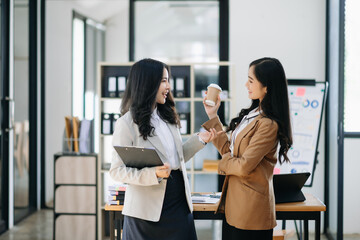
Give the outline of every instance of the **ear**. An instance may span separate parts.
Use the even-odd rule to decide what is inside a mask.
[[[267,87],[265,87],[265,93],[267,93]]]

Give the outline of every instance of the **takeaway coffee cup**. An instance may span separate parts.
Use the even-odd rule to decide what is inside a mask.
[[[218,96],[222,90],[217,84],[210,84],[207,88],[207,96],[205,102],[207,105],[211,106],[215,106],[216,102],[217,102]]]

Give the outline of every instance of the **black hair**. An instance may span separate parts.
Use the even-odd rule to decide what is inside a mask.
[[[176,112],[174,100],[170,90],[164,104],[156,104],[156,96],[162,80],[164,68],[168,71],[170,78],[170,67],[159,61],[148,58],[134,63],[130,70],[130,71],[123,99],[121,105],[121,114],[123,115],[129,111],[131,112],[133,120],[139,127],[139,131],[144,140],[153,135],[154,129],[150,122],[152,113],[156,105],[159,116],[166,122],[180,126],[179,118]]]
[[[280,164],[290,161],[287,155],[287,153],[293,143],[290,119],[290,115],[287,82],[284,69],[280,61],[274,58],[265,57],[254,61],[250,63],[249,68],[254,66],[254,74],[258,81],[265,87],[267,87],[267,92],[261,103],[260,109],[263,111],[264,116],[277,122],[278,126],[278,131],[277,135],[280,145],[278,157]],[[231,131],[235,129],[238,123],[251,111],[259,106],[260,101],[257,99],[252,101],[250,108],[242,109],[237,117],[231,120],[230,124],[227,131]]]

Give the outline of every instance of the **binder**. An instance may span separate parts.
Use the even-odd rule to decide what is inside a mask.
[[[65,132],[68,148],[68,150],[72,151],[72,144],[71,140],[72,134],[72,117],[70,116],[65,116]]]
[[[113,115],[112,113],[112,127],[111,132],[112,134],[115,130],[115,126],[117,119],[119,119],[121,115],[122,114],[118,114],[114,113]]]
[[[121,159],[127,167],[137,168],[140,169],[146,167],[151,167],[164,165],[154,148],[147,148],[132,146],[114,146],[115,149],[118,154],[121,158]]]
[[[178,77],[176,78],[175,79],[175,86],[176,90],[175,91],[176,97],[185,97],[185,79],[187,78]]]
[[[126,77],[124,76],[120,76],[118,77],[117,78],[117,96],[121,98],[123,97],[125,91],[126,85]]]
[[[111,115],[113,114],[106,113],[102,113],[101,130],[102,134],[111,134],[111,132],[112,126],[111,128],[112,122],[112,117]]]
[[[108,77],[107,84],[107,89],[105,90],[106,94],[106,97],[116,97],[117,89],[116,77]]]
[[[175,89],[174,78],[170,77],[169,82],[171,91],[173,96],[175,96]]]
[[[79,152],[79,134],[80,122],[78,117],[74,117],[72,118],[73,122],[73,132],[74,148],[74,152]]]
[[[181,126],[180,131],[181,134],[185,135],[190,133],[190,113],[179,113],[180,122]]]
[[[79,138],[79,152],[82,153],[90,153],[93,151],[92,148],[92,120],[87,120],[85,119],[81,121],[81,124]]]

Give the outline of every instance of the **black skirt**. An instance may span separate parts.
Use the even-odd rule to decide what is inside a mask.
[[[186,199],[184,182],[181,170],[173,170],[170,177],[167,180],[166,190],[161,214],[159,222],[154,222],[128,216],[124,216],[123,237],[124,240],[195,240],[197,239],[194,223],[193,216],[189,209]]]
[[[222,230],[222,239],[225,240],[272,240],[273,238],[273,229],[265,230],[247,230],[239,229],[235,227],[228,224],[225,217],[224,217],[223,221]]]

